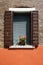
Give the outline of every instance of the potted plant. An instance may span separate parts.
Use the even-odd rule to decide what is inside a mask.
[[[19,37],[19,45],[25,45],[26,36],[21,36],[23,37]]]

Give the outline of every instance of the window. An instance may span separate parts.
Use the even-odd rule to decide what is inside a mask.
[[[4,37],[4,47],[6,48],[10,47],[11,48],[32,48],[37,47],[39,43],[38,38],[38,11],[35,11],[35,8],[31,9],[32,8],[28,9],[30,8],[25,9],[27,8],[19,8],[11,9],[12,8],[9,9],[10,11],[6,11],[5,14],[4,21],[5,19],[5,23],[4,32],[5,30]],[[11,10],[12,10],[13,11],[11,11]]]

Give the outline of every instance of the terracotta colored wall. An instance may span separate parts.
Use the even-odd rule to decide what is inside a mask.
[[[7,50],[9,49],[4,49],[0,48],[0,65],[43,65],[43,46],[40,46],[36,49],[13,49],[9,50],[11,49]]]

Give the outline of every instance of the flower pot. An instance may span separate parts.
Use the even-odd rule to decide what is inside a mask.
[[[19,45],[25,45],[25,42],[19,42]]]

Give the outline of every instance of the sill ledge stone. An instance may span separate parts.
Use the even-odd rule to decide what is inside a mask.
[[[35,46],[29,45],[23,45],[25,46],[21,45],[23,46],[19,45],[13,45],[8,48],[35,48]]]

